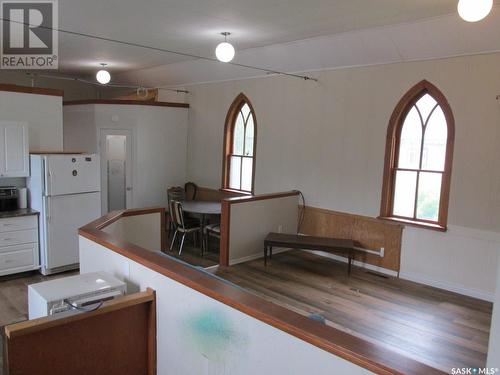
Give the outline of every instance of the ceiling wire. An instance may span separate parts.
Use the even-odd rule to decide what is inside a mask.
[[[71,35],[85,37],[98,40],[110,42],[123,45],[147,49],[159,52],[166,53],[208,61],[222,63],[215,58],[203,56],[166,49],[137,43],[124,41],[91,34],[84,33],[52,27],[35,25],[25,22],[11,20],[7,18],[1,18],[2,21],[10,22],[20,24],[27,26],[36,26],[37,28],[59,32]],[[318,79],[305,75],[290,73],[244,64],[232,62],[225,63],[234,66],[266,72],[268,74],[277,74],[310,81],[318,82]]]

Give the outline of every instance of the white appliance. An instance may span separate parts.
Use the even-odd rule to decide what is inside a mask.
[[[28,180],[28,184],[31,208],[40,212],[39,224],[41,271],[44,275],[79,268],[78,229],[101,216],[100,171],[100,163],[98,155],[92,154],[51,154],[49,155],[30,155],[31,174]]]
[[[29,319],[34,319],[59,313],[71,310],[86,311],[97,308],[101,302],[115,298],[126,294],[127,288],[124,282],[104,272],[95,272],[62,278],[29,285],[28,290],[28,301]]]

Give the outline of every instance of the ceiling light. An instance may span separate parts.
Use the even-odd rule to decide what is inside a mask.
[[[102,84],[106,84],[110,82],[111,76],[109,72],[106,70],[102,69],[97,72],[96,77],[97,81]],[[107,65],[103,63],[101,64],[103,68]]]
[[[227,41],[227,36],[231,34],[228,32],[224,32],[220,33],[224,36],[224,42],[220,43],[216,48],[215,53],[218,60],[222,62],[229,62],[234,58],[235,54],[235,50],[233,46],[229,43]]]
[[[459,0],[457,9],[459,14],[461,18],[468,22],[476,22],[481,20],[485,18],[490,12],[493,6],[493,0]]]

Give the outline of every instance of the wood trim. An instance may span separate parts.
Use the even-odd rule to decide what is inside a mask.
[[[258,127],[254,108],[247,96],[241,93],[235,98],[228,111],[226,117],[224,131],[223,149],[222,166],[222,176],[221,189],[233,192],[239,192],[245,194],[253,194],[255,190],[255,170],[257,154],[257,135]],[[228,157],[232,150],[232,144],[234,128],[239,111],[244,104],[247,104],[250,108],[251,114],[253,119],[254,127],[253,163],[252,170],[252,188],[250,192],[236,190],[234,189],[229,189],[229,168]]]
[[[254,201],[258,201],[271,199],[275,199],[293,196],[298,196],[300,193],[296,190],[292,191],[266,194],[257,195],[253,195],[247,196],[247,195],[235,197],[227,198],[223,200],[226,201],[231,205],[234,204],[245,203]]]
[[[62,90],[46,88],[36,87],[21,86],[12,84],[0,84],[0,91],[9,92],[23,93],[41,95],[53,96],[57,96],[64,97],[64,91]]]
[[[337,356],[378,374],[443,374],[443,372],[389,350],[379,345],[369,342],[337,329],[325,325],[263,299],[223,281],[181,263],[171,258],[150,251],[128,242],[115,238],[111,235],[100,230],[96,225],[110,220],[107,216],[102,220],[98,220],[78,230],[80,235],[167,277],[250,316],[307,342]],[[126,210],[114,214],[120,217],[125,214]]]
[[[148,287],[146,290],[146,292],[152,295],[151,305],[149,310],[148,329],[148,375],[157,375],[157,318],[156,313],[157,309],[156,298],[156,291]],[[163,214],[163,219],[165,216]]]
[[[157,106],[164,107],[185,108],[189,108],[189,103],[165,102],[152,101],[130,100],[108,99],[91,99],[89,100],[83,100],[67,101],[63,102],[64,107],[65,106],[77,105],[98,104],[127,105],[134,105]]]
[[[400,100],[396,106],[391,116],[387,131],[382,192],[380,213],[380,217],[385,219],[389,218],[398,221],[392,214],[394,189],[394,170],[398,156],[399,138],[403,122],[406,116],[415,103],[426,93],[430,94],[437,102],[443,111],[447,122],[448,130],[447,146],[445,160],[445,165],[443,173],[438,220],[434,225],[427,225],[428,223],[410,219],[404,222],[407,224],[416,225],[423,228],[436,229],[445,231],[447,226],[449,200],[453,155],[455,132],[455,125],[453,113],[449,104],[443,93],[435,86],[427,80],[423,80],[411,88]]]
[[[154,301],[155,295],[151,288],[147,290],[147,291],[123,296],[103,303],[103,306],[96,310],[82,314],[71,315],[61,318],[55,315],[43,317],[37,319],[27,320],[17,323],[11,325],[5,326],[5,335],[9,339],[41,331],[57,326],[63,325],[92,317],[97,316],[128,307]]]
[[[229,266],[229,252],[230,230],[230,214],[231,216],[230,204],[228,200],[223,200],[221,203],[221,223],[220,230],[221,228],[220,239],[220,259],[219,261],[221,266]]]

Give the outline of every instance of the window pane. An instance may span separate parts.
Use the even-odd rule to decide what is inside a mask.
[[[425,132],[423,153],[422,160],[422,169],[442,171],[444,170],[446,152],[447,132],[447,126],[446,119],[441,107],[437,107],[430,118],[427,124]]]
[[[242,183],[241,190],[250,191],[252,190],[252,184],[253,162],[253,158],[243,158],[242,179]]]
[[[234,129],[233,140],[233,154],[242,155],[243,155],[244,147],[244,131],[245,133],[244,127],[244,123],[243,118],[241,113],[239,113],[237,117]]]
[[[420,219],[436,221],[438,220],[442,177],[441,173],[429,173],[421,172],[419,179],[419,184],[417,206],[417,218]]]
[[[230,171],[229,180],[229,188],[234,189],[240,190],[241,188],[240,184],[241,162],[241,157],[235,156],[231,156],[230,159],[230,168],[229,173]]]
[[[416,189],[416,184],[417,172],[405,171],[397,171],[396,176],[394,198],[393,213],[394,215],[406,217],[413,218],[414,213],[414,209]]]
[[[249,116],[250,111],[250,107],[245,103],[240,110],[244,120],[247,121],[247,119]]]
[[[245,137],[245,155],[248,156],[253,156],[254,136],[254,130],[253,117],[250,115],[247,122]]]
[[[400,141],[399,154],[398,167],[403,168],[418,169],[420,161],[420,154],[422,134],[422,124],[416,108],[414,106],[410,111],[405,119],[401,133]]]
[[[436,105],[437,103],[435,99],[430,95],[429,94],[425,94],[421,99],[420,98],[416,104],[418,108],[422,117],[422,119],[424,123],[425,124],[432,110]]]

